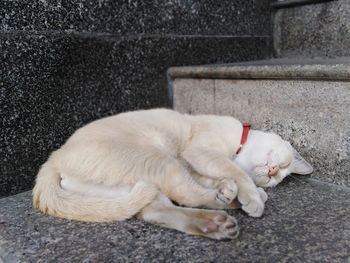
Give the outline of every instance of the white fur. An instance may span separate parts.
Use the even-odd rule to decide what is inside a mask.
[[[122,186],[106,186],[102,184],[95,184],[83,182],[74,178],[69,177],[67,178],[62,178],[61,183],[60,183],[62,188],[73,193],[80,194],[84,196],[91,196],[107,198],[119,198],[127,196],[131,192],[132,187],[126,185]]]

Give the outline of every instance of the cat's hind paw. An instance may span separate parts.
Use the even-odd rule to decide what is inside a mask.
[[[187,230],[188,233],[196,235],[199,235],[219,240],[228,240],[233,239],[238,237],[239,231],[238,225],[236,219],[223,211],[202,211],[198,215],[201,217],[194,221]]]

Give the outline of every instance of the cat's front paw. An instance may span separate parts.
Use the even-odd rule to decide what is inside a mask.
[[[238,199],[242,206],[241,208],[250,216],[254,217],[258,217],[262,216],[264,209],[264,203],[267,199],[267,196],[265,192],[257,189],[254,189],[254,191],[242,192],[238,194]]]
[[[223,206],[227,206],[229,204],[236,198],[237,194],[237,186],[234,180],[232,179],[223,179],[220,184],[217,192],[216,197],[217,202]]]
[[[264,189],[260,187],[257,188],[257,189],[263,202],[265,203],[267,201],[268,197],[268,196]]]

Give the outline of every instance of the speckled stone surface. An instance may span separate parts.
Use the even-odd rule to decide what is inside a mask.
[[[166,83],[166,70],[169,66],[202,63],[211,63],[258,59],[267,55],[270,47],[270,38],[204,37],[161,37],[121,38],[113,35],[69,34],[36,34],[18,33],[18,34],[0,34],[0,107],[1,115],[0,124],[1,128],[0,145],[0,196],[11,194],[30,189],[39,166],[43,163],[51,151],[59,147],[76,128],[92,120],[123,111],[144,108],[169,106]]]
[[[276,55],[280,57],[329,57],[350,56],[350,0],[339,0],[330,2],[313,5],[307,5],[291,8],[280,9],[275,13],[273,21],[274,33],[274,47]]]
[[[237,216],[241,229],[241,233],[238,239],[229,242],[211,240],[204,238],[192,236],[132,219],[132,220],[110,224],[98,224],[74,222],[44,216],[31,209],[30,192],[0,199],[0,261],[9,262],[146,262],[348,262],[350,255],[350,192],[348,188],[326,184],[300,177],[291,177],[277,187],[268,191],[269,197],[263,217],[258,219],[249,217],[239,210],[232,210],[228,213]]]
[[[0,133],[0,196],[9,195],[30,189],[39,166],[48,156],[51,151],[59,147],[76,128],[92,120],[123,111],[144,108],[171,106],[166,85],[166,69],[171,66],[242,61],[267,58],[271,55],[272,45],[272,30],[270,20],[269,0],[261,0],[215,1],[211,0],[123,1],[106,0],[100,1],[85,0],[21,1],[3,0],[0,9]]]
[[[91,0],[71,0],[65,1],[57,0],[51,1],[45,0],[37,1],[23,0],[19,1],[7,0],[2,0],[0,11],[0,30],[4,31],[29,30],[39,31],[58,30],[69,30],[79,32],[106,32],[125,35],[134,34],[179,34],[192,35],[196,34],[227,35],[271,35],[269,0],[224,0],[220,1],[206,0],[160,0],[146,1],[140,0],[126,1],[104,0],[97,1]]]
[[[174,109],[184,113],[201,114],[205,113],[234,116],[244,122],[250,122],[254,129],[273,131],[292,143],[313,166],[316,172],[311,176],[327,182],[350,186],[350,115],[349,111],[350,105],[350,63],[346,65],[345,58],[341,64],[324,64],[294,65],[271,63],[270,65],[256,62],[256,66],[249,63],[241,63],[237,65],[225,65],[173,68],[168,72],[173,79],[171,86],[174,92]],[[316,80],[319,75],[321,80]]]

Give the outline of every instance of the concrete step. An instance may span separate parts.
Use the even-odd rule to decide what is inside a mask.
[[[31,191],[13,196],[0,199],[0,262],[146,262],[349,262],[350,232],[350,188],[324,183],[303,177],[291,176],[275,188],[268,190],[269,199],[266,204],[265,215],[261,218],[251,218],[239,210],[230,210],[230,214],[236,216],[240,225],[241,233],[238,239],[226,242],[221,242],[199,237],[192,236],[132,219],[127,221],[108,224],[99,224],[75,222],[44,216],[33,210],[31,203]]]
[[[278,133],[285,139],[289,140],[314,167],[315,171],[312,177],[327,182],[350,186],[350,63],[350,58],[343,58],[331,60],[289,60],[284,59],[231,64],[184,67],[176,67],[169,69],[169,90],[173,100],[173,107],[180,112],[196,114],[201,113],[231,115],[241,120],[250,122],[255,129],[269,130]]]
[[[273,23],[274,49],[276,57],[329,57],[350,56],[350,0],[337,0],[335,1],[298,6],[291,8],[282,8],[273,13]]]

